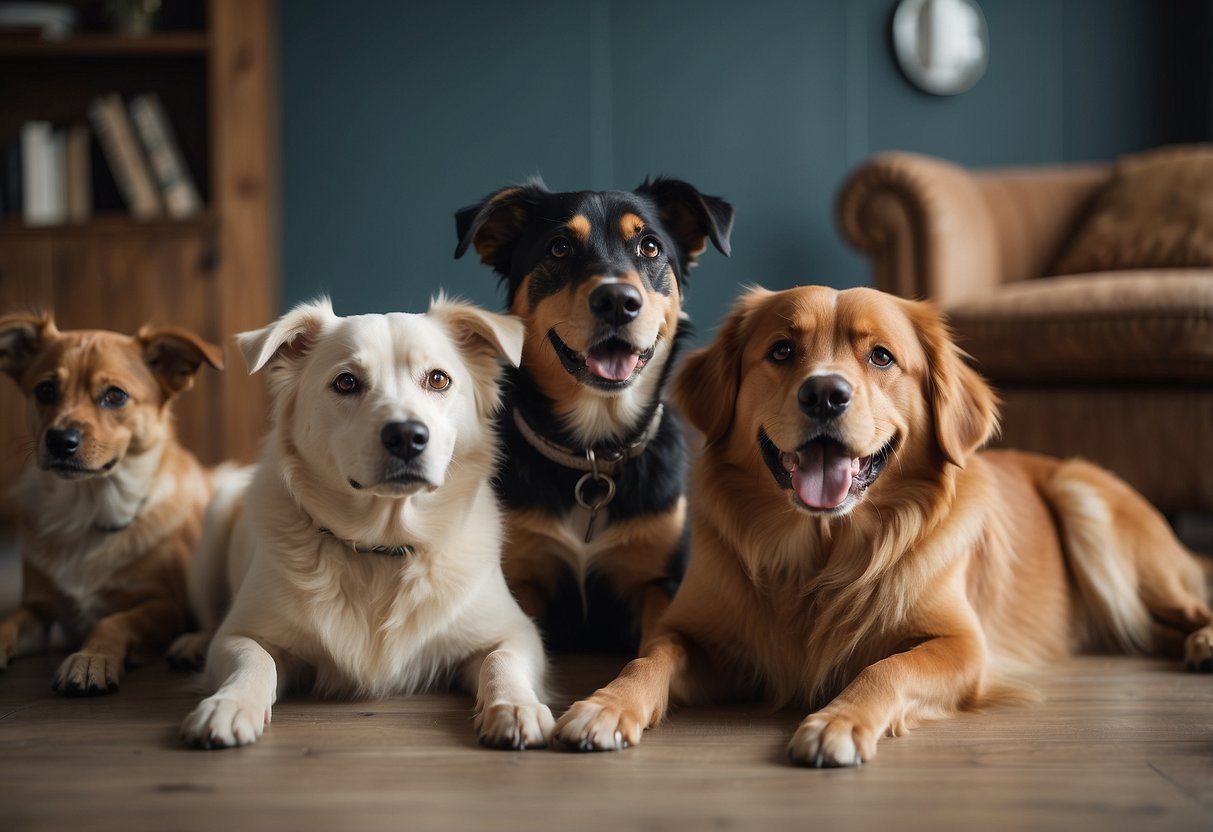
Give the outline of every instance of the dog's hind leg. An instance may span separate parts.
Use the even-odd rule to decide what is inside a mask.
[[[1188,669],[1213,673],[1213,612],[1209,608],[1205,578],[1199,562],[1182,546],[1161,514],[1125,483],[1101,468],[1082,461],[1063,462],[1041,487],[1060,518],[1066,553],[1082,604],[1088,645],[1148,654],[1183,655]]]
[[[463,671],[465,683],[475,694],[476,704],[474,724],[481,743],[489,747],[521,750],[545,747],[550,741],[554,728],[554,719],[548,706],[540,700],[545,692],[544,677],[546,670],[541,639],[530,620],[522,620],[492,651],[475,655],[465,663]]]

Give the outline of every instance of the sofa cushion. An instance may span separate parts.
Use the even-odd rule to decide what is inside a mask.
[[[1163,148],[1122,158],[1116,165],[1113,176],[1097,198],[1088,216],[1065,248],[1052,272],[1059,275],[1123,269],[1182,267],[1213,267],[1213,145],[1189,145]]]
[[[1180,381],[1213,383],[1213,270],[1170,269],[1141,271],[1120,271],[1041,279],[1009,284],[978,300],[966,302],[948,309],[959,344],[977,360],[983,373],[994,382],[1082,381],[1086,383]]]

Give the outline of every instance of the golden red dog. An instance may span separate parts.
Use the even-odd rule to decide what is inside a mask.
[[[870,290],[805,287],[777,293],[756,289],[741,298],[712,344],[691,355],[675,380],[675,399],[706,441],[692,474],[692,560],[685,581],[642,652],[614,682],[573,706],[557,725],[564,743],[588,750],[624,748],[664,717],[669,702],[694,703],[756,693],[811,709],[787,747],[793,762],[818,766],[854,766],[874,757],[878,739],[926,720],[1014,695],[1014,672],[1084,648],[1185,656],[1189,669],[1213,671],[1213,621],[1199,564],[1177,541],[1163,518],[1123,482],[1091,464],[1010,451],[975,453],[997,429],[997,401],[987,384],[966,364],[934,308]]]

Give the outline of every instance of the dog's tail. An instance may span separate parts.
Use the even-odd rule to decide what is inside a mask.
[[[1173,645],[1161,643],[1173,639],[1177,632],[1168,633],[1165,624],[1180,624],[1186,610],[1205,605],[1204,581],[1197,561],[1184,549],[1161,514],[1119,478],[1093,464],[1078,459],[1059,463],[1036,484],[1056,516],[1076,601],[1073,625],[1081,648],[1142,654],[1173,651]]]

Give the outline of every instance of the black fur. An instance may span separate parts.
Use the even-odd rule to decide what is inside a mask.
[[[657,177],[631,192],[550,192],[539,182],[504,188],[456,214],[457,259],[473,245],[506,285],[510,309],[524,281],[530,276],[525,306],[530,311],[548,295],[567,290],[593,278],[638,272],[645,292],[669,296],[672,291],[671,276],[684,288],[693,262],[708,240],[727,256],[734,209],[720,198],[704,196],[685,182]],[[505,508],[538,510],[559,520],[576,507],[574,488],[584,472],[556,464],[535,450],[516,426],[514,412],[517,408],[534,431],[552,442],[582,451],[553,415],[552,402],[544,396],[525,367],[507,373],[505,403],[497,422],[504,453],[496,484]],[[541,622],[550,648],[604,650],[634,653],[636,647],[635,598],[619,598],[610,579],[609,563],[602,563],[586,580],[587,611],[582,609],[581,594],[570,571]],[[610,522],[663,515],[671,511],[685,492],[687,454],[682,421],[672,409],[666,407],[657,432],[641,455],[626,462],[615,479],[618,492],[608,508]],[[618,426],[618,433],[598,451],[627,445],[645,430],[665,395],[668,379],[689,328],[683,323],[673,337],[656,397],[635,424]],[[668,554],[656,583],[672,594],[685,572],[687,534]],[[644,220],[644,231],[633,240],[624,240],[617,229],[619,220],[629,212]],[[577,213],[590,219],[590,238],[583,241],[567,233],[566,224]],[[637,246],[652,236],[661,252],[653,258],[637,257]],[[568,241],[570,250],[558,258],[551,254],[555,239]]]

